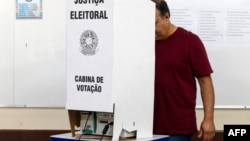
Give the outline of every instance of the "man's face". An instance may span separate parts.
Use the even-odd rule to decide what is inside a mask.
[[[169,14],[164,15],[166,16],[161,16],[160,12],[157,8],[156,11],[156,15],[155,19],[156,17],[155,26],[155,40],[162,40],[166,39],[169,25]]]

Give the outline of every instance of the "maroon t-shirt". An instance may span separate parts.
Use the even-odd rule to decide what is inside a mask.
[[[199,77],[207,75],[213,72],[211,67],[206,53],[205,48],[198,36],[182,28],[178,27],[176,31],[169,37],[165,40],[160,41],[156,41],[156,46],[155,50],[156,54],[155,75],[155,89],[154,112],[154,125],[153,130],[154,134],[192,134],[197,132],[196,116],[195,112],[196,100],[196,82],[195,77]]]

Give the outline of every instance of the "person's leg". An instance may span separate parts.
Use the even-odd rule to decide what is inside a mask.
[[[192,137],[192,135],[171,135],[169,141],[191,141]]]

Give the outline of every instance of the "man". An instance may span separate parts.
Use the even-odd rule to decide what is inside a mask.
[[[155,51],[156,55],[155,74],[155,90],[154,113],[154,126],[153,130],[154,134],[165,134],[170,135],[170,141],[191,141],[192,135],[197,133],[197,127],[195,110],[196,102],[196,78],[200,87],[200,91],[203,103],[204,111],[204,117],[199,130],[198,137],[205,141],[212,141],[215,134],[214,117],[214,90],[211,77],[212,70],[204,47],[198,36],[180,27],[178,27],[171,23],[170,18],[170,12],[167,3],[163,0],[151,0],[156,3],[156,21],[155,30],[156,46]]]

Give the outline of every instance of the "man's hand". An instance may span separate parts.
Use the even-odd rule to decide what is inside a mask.
[[[202,141],[212,141],[215,135],[215,126],[213,121],[207,121],[203,120],[201,124],[199,133],[198,134],[198,138],[202,138]]]

